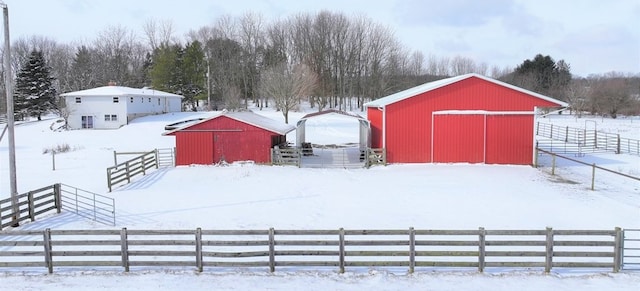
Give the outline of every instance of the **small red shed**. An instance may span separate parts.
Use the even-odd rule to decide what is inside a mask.
[[[220,162],[251,161],[258,163],[271,163],[271,148],[276,145],[286,143],[286,134],[293,131],[296,127],[250,112],[226,112],[162,134],[176,137],[176,165],[207,164],[212,164]]]
[[[545,107],[567,107],[564,102],[496,80],[476,74],[468,74],[431,82],[366,103],[367,115],[371,125],[372,148],[386,148],[388,163],[430,163],[441,162],[445,163],[458,162],[497,164],[532,164],[534,152],[534,123],[536,108]]]

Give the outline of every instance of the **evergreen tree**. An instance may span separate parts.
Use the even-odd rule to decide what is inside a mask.
[[[42,115],[52,110],[56,109],[56,97],[57,93],[53,85],[54,78],[51,75],[51,69],[46,63],[42,51],[32,51],[28,60],[23,65],[17,75],[16,84],[16,88],[14,96],[15,104],[15,113],[21,114],[23,117],[28,115],[36,117],[40,120]]]
[[[549,56],[544,56],[538,53],[532,61],[528,59],[518,66],[517,66],[513,74],[513,79],[511,83],[538,93],[564,100],[566,99],[566,92],[570,83],[572,78],[569,64],[562,60],[556,62]]]
[[[155,89],[173,93],[175,93],[173,84],[174,78],[174,72],[178,66],[178,52],[181,48],[178,46],[170,46],[162,45],[154,51],[152,60],[153,60],[151,67],[149,71],[149,76],[151,80],[152,87]]]
[[[185,47],[182,62],[182,71],[183,83],[182,94],[185,98],[182,102],[189,103],[194,110],[197,104],[197,100],[203,97],[204,91],[206,68],[205,58],[201,43],[197,41],[195,41]]]

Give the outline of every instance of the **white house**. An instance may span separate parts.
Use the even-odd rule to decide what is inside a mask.
[[[139,89],[119,86],[105,86],[96,88],[61,94],[65,99],[66,106],[69,111],[68,126],[72,129],[115,129],[127,124],[135,118],[153,114],[158,114],[181,111],[181,100],[183,96],[146,88]]]

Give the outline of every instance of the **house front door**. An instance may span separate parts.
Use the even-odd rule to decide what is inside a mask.
[[[85,128],[89,129],[94,128],[93,120],[93,116],[82,116],[81,118],[82,122],[82,126],[83,130]]]

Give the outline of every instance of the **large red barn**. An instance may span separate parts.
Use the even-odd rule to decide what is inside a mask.
[[[271,163],[271,148],[276,145],[286,143],[286,134],[294,130],[293,126],[250,112],[227,112],[208,118],[162,134],[176,137],[176,165],[205,164],[212,164],[221,162],[252,161],[258,163]]]
[[[365,104],[367,115],[371,125],[372,148],[386,148],[388,163],[445,163],[458,162],[500,164],[533,164],[534,131],[535,108],[566,107],[564,102],[477,74],[467,74],[424,84]]]

